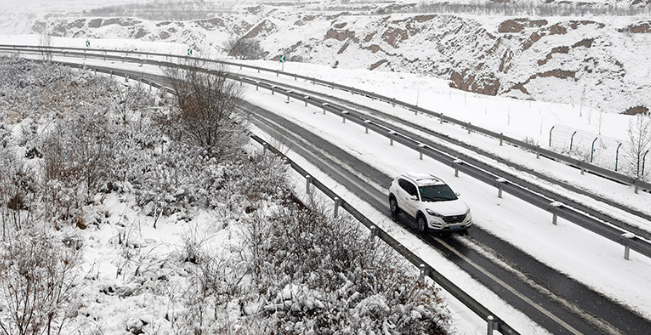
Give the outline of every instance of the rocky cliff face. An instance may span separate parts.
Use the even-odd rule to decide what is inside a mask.
[[[450,80],[450,86],[482,94],[507,96],[516,98],[590,105],[608,112],[622,113],[633,107],[651,104],[647,93],[651,87],[651,67],[647,54],[651,46],[651,21],[637,21],[619,18],[605,18],[601,20],[554,18],[505,18],[474,16],[397,14],[364,16],[346,12],[336,13],[285,11],[274,10],[247,16],[226,16],[209,20],[174,22],[154,22],[127,18],[115,19],[93,18],[53,20],[48,23],[38,22],[33,26],[35,31],[47,30],[50,34],[60,36],[102,38],[114,37],[185,43],[199,50],[211,49],[214,53],[231,34],[258,39],[269,55],[286,54],[288,58],[348,68],[366,68],[373,71],[399,71],[425,74]]]

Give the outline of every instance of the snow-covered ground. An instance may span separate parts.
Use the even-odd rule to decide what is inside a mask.
[[[264,107],[281,114],[354,153],[359,157],[389,175],[396,175],[406,170],[429,172],[439,175],[453,187],[472,208],[475,224],[514,244],[547,264],[592,287],[603,294],[631,307],[647,318],[651,318],[651,299],[637,292],[644,292],[651,277],[651,260],[634,254],[631,262],[623,259],[623,247],[586,231],[561,219],[558,226],[551,225],[551,215],[507,195],[502,199],[497,198],[496,190],[466,176],[454,177],[451,169],[429,159],[419,160],[416,153],[399,145],[391,147],[386,139],[376,134],[365,134],[362,127],[349,123],[343,124],[339,118],[332,115],[322,115],[320,111],[296,101],[286,105],[284,96],[248,89],[246,98]],[[379,73],[362,70],[344,70],[309,64],[285,63],[285,71],[300,73],[358,87],[419,105],[519,139],[529,138],[542,146],[547,144],[550,126],[561,125],[596,133],[624,140],[630,116],[611,114],[600,114],[604,119],[599,124],[585,107],[480,96],[450,89],[445,81],[401,73]],[[634,194],[632,188],[620,185],[544,160],[536,160],[534,155],[512,147],[500,147],[495,140],[476,135],[467,135],[463,129],[450,125],[439,125],[437,120],[369,100],[359,100],[366,104],[423,124],[491,151],[497,152],[524,164],[536,167],[595,192],[620,199],[647,212],[651,199],[648,193]],[[449,278],[455,278],[456,283],[523,333],[544,333],[485,289],[478,286],[464,273],[404,229],[359,200],[340,186],[330,185],[384,229],[392,233]],[[178,54],[186,47],[178,45],[151,44],[140,42],[137,46],[138,50],[166,51]],[[274,80],[283,80],[294,85],[300,85],[355,99],[363,98],[287,78],[272,76]],[[1,37],[0,44],[23,44],[38,37],[20,37],[21,43],[16,43],[16,38]],[[106,48],[135,42],[115,40],[103,42]],[[54,40],[62,45],[78,46],[80,40]],[[254,62],[269,67],[281,68],[279,63]],[[314,170],[314,176],[326,182],[328,177]],[[633,223],[648,227],[650,223],[630,218]],[[87,64],[102,63],[95,60],[86,60]],[[113,66],[130,66],[117,63]]]

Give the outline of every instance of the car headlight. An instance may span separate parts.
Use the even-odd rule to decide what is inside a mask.
[[[440,214],[435,212],[432,210],[428,208],[427,207],[426,211],[429,215],[442,218],[444,216]]]

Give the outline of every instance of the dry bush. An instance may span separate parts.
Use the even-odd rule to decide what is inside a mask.
[[[232,35],[228,40],[224,42],[223,49],[227,52],[228,56],[234,57],[238,59],[244,59],[249,60],[260,59],[264,57],[265,53],[261,46],[259,41],[255,39],[247,38],[240,38],[234,35]]]
[[[179,141],[203,149],[209,157],[215,157],[223,160],[229,158],[241,148],[248,139],[240,122],[236,117],[236,107],[243,91],[239,84],[228,79],[229,73],[222,67],[205,74],[196,63],[183,69],[175,68],[167,68],[166,74],[174,90],[176,97],[177,112],[171,116],[171,131],[177,134],[173,137]]]
[[[183,307],[180,311],[175,325],[177,334],[191,334],[198,335],[206,333],[229,334],[237,334],[236,329],[241,328],[239,321],[231,317],[233,303],[246,299],[246,290],[242,283],[243,278],[247,275],[248,266],[237,253],[233,254],[223,250],[219,252],[210,245],[210,236],[196,226],[185,232],[183,239],[183,245],[180,251],[180,258],[184,264],[185,271],[188,275],[187,284],[180,297]]]
[[[438,289],[428,284],[419,283],[415,277],[408,275],[409,269],[404,260],[385,244],[361,231],[357,222],[348,217],[333,219],[317,207],[289,203],[285,208],[266,218],[261,215],[251,219],[247,242],[253,273],[259,289],[268,299],[264,309],[270,332],[281,331],[286,334],[300,334],[304,332],[322,334],[370,332],[388,334],[421,333],[446,335],[450,320],[443,302],[437,295]]]
[[[0,219],[2,226],[2,241],[6,241],[9,238],[16,232],[21,230],[23,226],[31,220],[34,201],[36,197],[37,181],[33,174],[32,169],[14,154],[13,147],[4,148],[0,147],[0,184]]]
[[[650,170],[644,166],[647,162],[646,157],[651,147],[651,115],[648,111],[647,113],[634,115],[634,120],[629,121],[629,126],[627,130],[629,139],[626,147],[626,151],[630,158],[629,169],[630,174],[638,178],[644,178],[644,175]]]
[[[53,218],[66,220],[73,216],[76,210],[90,199],[113,175],[114,161],[117,146],[115,136],[109,127],[110,123],[106,116],[88,111],[87,115],[83,113],[73,115],[58,124],[49,133],[42,145],[45,183],[45,194],[44,199],[48,207],[47,214]]]
[[[67,248],[63,243],[47,233],[34,228],[26,228],[13,239],[3,243],[0,253],[0,319],[0,333],[6,335],[49,334],[60,334],[64,328],[67,321],[74,315],[76,294],[74,284],[78,274],[77,267],[80,260],[80,253],[74,248]]]

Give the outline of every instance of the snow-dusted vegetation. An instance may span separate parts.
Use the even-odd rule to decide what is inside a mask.
[[[433,285],[419,282],[406,262],[394,251],[361,229],[359,224],[346,215],[334,219],[321,209],[318,199],[305,204],[294,195],[283,161],[250,145],[245,135],[246,117],[236,110],[237,88],[219,76],[207,77],[192,71],[169,73],[179,99],[138,84],[50,64],[3,57],[0,61],[0,179],[0,334],[209,334],[403,334],[410,333],[445,334],[453,332],[449,314]],[[182,78],[193,78],[191,86]]]

